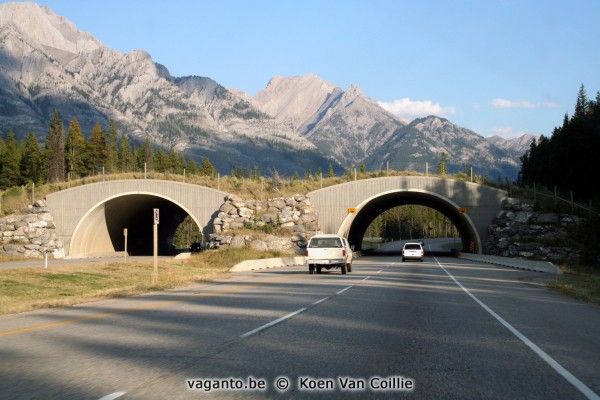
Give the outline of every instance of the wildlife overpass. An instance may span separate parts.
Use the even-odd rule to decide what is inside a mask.
[[[154,208],[160,209],[158,235],[159,253],[164,254],[172,251],[173,236],[177,228],[186,216],[190,216],[205,235],[212,231],[211,222],[228,193],[201,186],[178,182],[158,180],[117,180],[83,185],[51,194],[46,197],[47,205],[53,215],[58,237],[63,241],[66,255],[70,258],[114,255],[125,250],[124,229],[127,229],[128,249],[129,254],[152,254],[153,240]]]
[[[489,226],[501,208],[502,200],[508,197],[506,191],[460,180],[421,176],[395,176],[354,181],[321,189],[307,194],[318,213],[322,231],[326,233],[337,233],[347,237],[349,242],[355,246],[355,250],[361,250],[363,237],[370,223],[379,215],[389,209],[404,205],[420,205],[432,208],[444,214],[456,227],[461,237],[463,249],[481,253],[483,243],[487,237]]]
[[[46,197],[47,205],[53,215],[58,237],[64,243],[65,253],[69,258],[110,256],[125,250],[124,230],[127,229],[127,249],[130,254],[152,254],[154,209],[160,209],[160,220],[158,232],[159,253],[166,254],[172,252],[173,237],[178,226],[189,215],[206,237],[213,232],[212,222],[229,193],[197,185],[171,181],[155,180],[116,180],[83,185],[51,194]],[[366,179],[341,184],[314,191],[308,195],[318,214],[322,231],[326,233],[336,233],[346,236],[356,250],[361,250],[363,237],[370,223],[384,211],[402,205],[420,205],[436,209],[446,216],[456,227],[461,237],[463,249],[481,253],[488,227],[501,207],[501,202],[508,196],[505,191],[465,181],[419,176],[401,176]]]

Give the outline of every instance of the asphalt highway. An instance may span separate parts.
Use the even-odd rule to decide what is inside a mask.
[[[544,275],[429,254],[423,262],[401,262],[401,257],[393,252],[355,259],[352,273],[342,276],[338,270],[310,276],[305,266],[290,267],[233,274],[222,281],[134,297],[0,317],[0,399],[104,399],[289,398],[532,399],[598,399],[600,383],[600,307],[563,297],[541,286]]]

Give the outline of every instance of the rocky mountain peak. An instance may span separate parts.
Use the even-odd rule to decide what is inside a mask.
[[[266,88],[258,93],[254,97],[255,103],[260,106],[261,110],[279,121],[284,122],[293,128],[301,126],[314,114],[325,101],[330,94],[335,90],[336,86],[313,74],[306,74],[308,75],[288,77],[274,76],[270,81]]]
[[[10,26],[14,28],[22,35],[34,43],[42,46],[49,50],[56,50],[64,52],[75,53],[90,52],[105,47],[88,33],[79,31],[75,25],[66,19],[55,14],[48,8],[37,4],[33,2],[13,2],[0,5],[0,29]]]
[[[389,162],[390,168],[423,170],[426,162],[433,163],[441,152],[449,153],[455,165],[471,164],[485,170],[513,173],[518,159],[474,133],[433,115],[409,123],[386,111],[374,100],[366,96],[355,83],[344,90],[312,73],[293,77],[273,76],[266,88],[253,96],[234,89],[227,89],[206,76],[172,77],[166,66],[155,63],[145,50],[136,50],[126,54],[108,48],[89,34],[78,30],[74,24],[33,2],[0,4],[0,132],[13,131],[21,137],[32,131],[42,140],[55,109],[65,124],[75,117],[87,135],[97,123],[107,127],[109,120],[115,120],[120,130],[140,141],[150,137],[159,145],[187,151],[197,159],[208,155],[220,171],[230,171],[232,167],[257,164],[265,171],[275,169],[284,174],[326,168],[331,163],[339,171],[348,166],[363,162],[371,169],[382,168]],[[508,169],[496,169],[499,164],[508,165]]]

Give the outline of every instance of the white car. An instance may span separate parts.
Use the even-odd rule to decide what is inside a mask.
[[[353,248],[349,244],[345,237],[332,234],[321,234],[314,236],[309,240],[306,251],[306,263],[308,266],[309,274],[314,274],[314,272],[321,273],[323,268],[329,269],[334,268],[340,268],[342,275],[352,271]]]
[[[424,250],[421,243],[413,242],[408,242],[410,243],[405,243],[402,252],[402,259],[403,263],[406,259],[413,259],[423,261],[424,254]]]

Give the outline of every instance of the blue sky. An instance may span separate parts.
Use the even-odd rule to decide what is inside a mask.
[[[357,84],[367,96],[380,102],[389,110],[410,119],[430,114],[438,115],[484,136],[498,135],[512,137],[525,133],[550,136],[554,127],[561,124],[565,113],[572,114],[580,85],[584,83],[589,98],[595,98],[600,85],[600,0],[450,0],[446,1],[356,0],[246,0],[215,1],[191,0],[38,0],[72,22],[81,30],[89,32],[110,48],[126,53],[136,49],[147,50],[155,61],[165,65],[174,76],[196,75],[209,77],[226,87],[240,89],[254,95],[263,89],[273,75],[292,76],[313,73],[345,90],[352,83]]]

